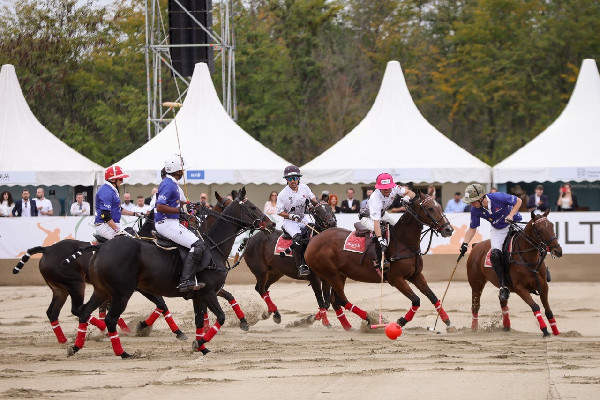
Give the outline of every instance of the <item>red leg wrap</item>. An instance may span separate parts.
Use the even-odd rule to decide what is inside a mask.
[[[196,340],[199,340],[203,338],[205,331],[204,333],[204,328],[197,328],[196,331]]]
[[[67,338],[65,337],[58,320],[51,322],[52,327],[55,334],[59,343],[65,343],[67,342]]]
[[[320,309],[320,314],[321,318],[320,319],[323,325],[323,326],[327,326],[331,325],[328,319],[327,314],[327,310],[323,308],[324,309]]]
[[[145,324],[148,326],[152,326],[157,319],[162,314],[163,310],[156,308],[149,317],[145,320]]]
[[[204,339],[206,342],[210,342],[210,341],[216,334],[220,329],[221,325],[217,322],[215,322],[215,323],[211,328],[209,331],[209,332],[204,335]]]
[[[104,321],[98,319],[92,316],[91,315],[87,322],[92,325],[97,327],[100,331],[104,331],[106,329],[106,325]]]
[[[407,322],[410,322],[413,318],[415,314],[419,308],[418,306],[412,306],[407,312],[404,318],[405,318]]]
[[[472,313],[472,322],[471,329],[474,331],[478,330],[478,314],[476,313]]]
[[[443,322],[446,322],[449,318],[447,314],[443,308],[439,299],[435,304],[435,307],[440,317]]]
[[[165,320],[169,326],[169,327],[174,334],[179,328],[175,321],[174,320],[170,312],[168,311],[167,310],[164,314]]]
[[[269,292],[266,292],[265,294],[261,296],[266,303],[268,308],[268,310],[270,313],[274,312],[278,310],[277,306],[274,304],[270,298],[270,296]]]
[[[245,316],[239,305],[234,298],[233,300],[229,301],[238,319],[241,319],[245,317]]]
[[[559,335],[560,333],[556,325],[556,323],[555,318],[552,318],[548,320],[549,323],[551,328],[554,335]]]
[[[104,310],[103,312],[99,312],[99,316],[98,319],[102,320],[103,322],[106,316],[106,312]]]
[[[536,311],[535,313],[534,311],[534,315],[537,319],[541,330],[542,330],[547,327],[542,316],[540,311]]]
[[[335,310],[337,316],[340,322],[345,330],[348,330],[352,328],[351,324],[349,323],[346,317],[342,308],[338,308],[340,309]]]
[[[113,349],[114,352],[116,356],[121,356],[124,352],[124,351],[121,345],[119,336],[117,332],[109,332],[109,338],[110,338]]]
[[[75,344],[79,349],[83,348],[85,343],[85,338],[87,331],[88,324],[86,323],[80,323],[78,327],[76,339]]]
[[[353,305],[349,302],[343,307],[348,310],[354,313],[362,319],[365,320],[367,319],[367,312]]]
[[[130,329],[122,318],[119,318],[117,324],[124,334],[128,335],[131,331]]]
[[[511,324],[510,321],[509,312],[509,308],[507,305],[506,307],[502,307],[503,321],[503,327],[506,328],[510,328]]]
[[[204,316],[204,321],[203,332],[206,333],[207,333],[210,328],[210,323],[208,315],[208,313],[205,313]]]

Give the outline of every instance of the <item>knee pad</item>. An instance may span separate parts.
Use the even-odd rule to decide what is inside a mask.
[[[503,260],[502,251],[498,249],[492,249],[491,255],[490,258],[492,262],[492,264],[503,265]]]
[[[201,257],[204,252],[205,248],[205,244],[204,243],[202,240],[198,240],[192,245],[191,252],[197,257]]]

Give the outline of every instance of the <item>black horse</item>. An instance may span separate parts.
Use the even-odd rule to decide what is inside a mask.
[[[129,300],[136,288],[158,295],[170,297],[181,297],[185,295],[176,290],[182,266],[181,258],[178,251],[166,251],[147,241],[121,236],[106,242],[93,257],[90,263],[90,279],[95,291],[79,313],[79,326],[75,346],[69,347],[68,356],[73,355],[84,346],[87,327],[87,319],[96,308],[105,301],[110,300],[111,306],[105,318],[114,353],[122,358],[131,357],[122,348],[116,329],[117,320],[125,309]],[[271,231],[274,223],[253,204],[245,198],[246,192],[244,187],[228,207],[220,214],[216,214],[217,219],[204,236],[212,259],[209,267],[196,273],[198,279],[207,285],[192,294],[197,334],[194,349],[205,354],[210,351],[204,345],[214,337],[225,321],[225,315],[218,302],[217,293],[224,285],[227,274],[226,262],[236,236],[246,230],[258,229]],[[202,309],[206,305],[217,317],[217,321],[205,335],[202,328],[204,323]]]
[[[248,240],[244,254],[244,259],[247,265],[256,278],[256,284],[255,289],[267,305],[268,313],[263,314],[263,318],[268,318],[272,313],[274,322],[281,323],[281,316],[276,306],[270,297],[269,287],[284,276],[299,280],[308,280],[314,292],[320,310],[315,314],[315,319],[321,320],[324,326],[330,326],[326,312],[330,304],[330,287],[328,283],[320,279],[317,275],[313,273],[306,277],[298,277],[298,270],[292,257],[281,256],[274,251],[278,239],[282,234],[282,230],[276,230],[268,235],[254,235]],[[320,203],[310,209],[310,213],[314,218],[316,231],[320,232],[328,228],[337,226],[337,222],[331,208],[325,203]]]

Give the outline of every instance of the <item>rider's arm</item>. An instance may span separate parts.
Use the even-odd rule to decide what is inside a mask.
[[[164,214],[179,214],[180,209],[178,208],[180,207],[172,207],[165,204],[157,204],[156,207],[157,211]]]
[[[469,244],[475,235],[477,231],[477,228],[469,228],[466,233],[463,240],[463,243]]]
[[[381,237],[382,235],[381,229],[380,222],[379,220],[373,220],[374,224],[374,233],[376,237]]]
[[[123,214],[121,215],[134,216],[134,212],[122,208],[121,213]]]
[[[407,195],[412,199],[414,198],[416,194],[411,190],[407,188],[405,188],[405,195]]]
[[[516,202],[509,214],[507,215],[506,220],[511,220],[518,211],[521,206],[522,202],[522,200],[521,199],[517,197],[516,200]]]

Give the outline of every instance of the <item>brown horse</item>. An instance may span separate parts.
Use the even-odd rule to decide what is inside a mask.
[[[530,293],[539,293],[545,312],[546,317],[550,325],[554,335],[560,335],[548,301],[547,269],[544,260],[549,248],[553,257],[562,257],[562,249],[557,240],[552,223],[547,218],[548,210],[542,215],[536,215],[532,212],[531,219],[524,229],[519,228],[515,223],[516,235],[509,256],[509,272],[512,283],[508,285],[509,289],[519,295],[531,308],[545,337],[550,336],[546,325],[541,314],[539,305],[535,303]],[[472,291],[472,330],[478,330],[478,313],[480,306],[480,299],[484,286],[488,281],[499,288],[498,278],[492,268],[484,266],[486,255],[491,247],[490,240],[475,244],[468,258],[467,265],[468,278]],[[503,317],[503,324],[504,330],[510,330],[510,322],[507,301],[500,301]]]
[[[324,326],[330,326],[327,316],[326,311],[329,306],[330,287],[315,274],[311,274],[306,277],[298,277],[298,271],[293,258],[274,254],[274,250],[278,239],[282,234],[282,230],[276,230],[268,235],[260,234],[252,236],[248,241],[243,257],[247,265],[256,278],[256,284],[255,289],[267,305],[268,312],[262,315],[264,319],[268,318],[272,313],[274,322],[281,323],[281,316],[276,305],[271,301],[269,290],[270,286],[285,276],[298,280],[308,280],[315,294],[319,308],[314,318],[321,321]],[[320,203],[310,209],[310,213],[314,218],[316,231],[321,232],[328,228],[337,226],[337,222],[331,208],[325,203]]]
[[[428,225],[432,231],[446,237],[451,236],[453,229],[444,214],[440,205],[430,196],[419,193],[406,207],[406,211],[395,225],[389,228],[389,246],[385,252],[390,261],[390,268],[385,275],[388,283],[396,288],[412,301],[412,306],[403,318],[398,319],[397,323],[402,326],[411,321],[420,304],[420,300],[407,283],[412,282],[434,305],[442,320],[447,326],[447,331],[451,332],[455,330],[441,304],[427,283],[422,273],[423,263],[420,242],[423,225]],[[367,313],[349,302],[344,292],[346,278],[362,282],[377,283],[381,282],[381,277],[373,266],[371,259],[362,253],[343,251],[344,242],[351,231],[334,227],[316,236],[309,244],[305,255],[307,263],[314,272],[330,284],[333,290],[333,307],[344,329],[349,330],[351,326],[344,314],[343,308],[351,311],[369,323]],[[367,239],[367,249],[371,239]]]

